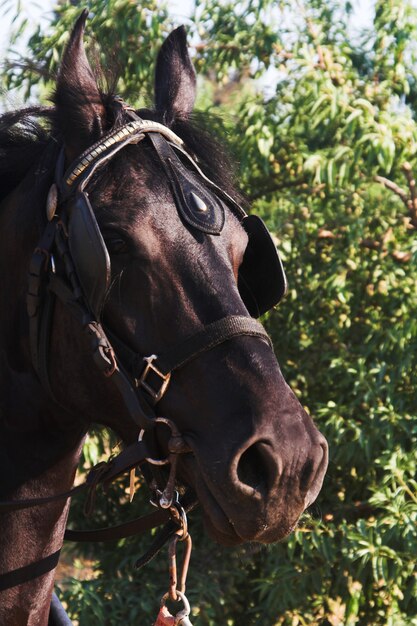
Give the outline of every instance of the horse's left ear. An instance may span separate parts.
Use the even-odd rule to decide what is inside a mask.
[[[157,58],[155,77],[155,100],[156,110],[163,115],[164,122],[169,125],[177,118],[186,119],[192,111],[196,94],[196,78],[195,71],[188,53],[185,26],[180,26],[169,35],[163,44]]]
[[[85,52],[83,38],[88,10],[84,10],[76,22],[72,31],[69,42],[64,52],[58,77],[54,99],[56,106],[59,130],[63,135],[67,157],[69,161],[74,159],[89,146],[101,137],[105,123],[105,110],[100,91]]]

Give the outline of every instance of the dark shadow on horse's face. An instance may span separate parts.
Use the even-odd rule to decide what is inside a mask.
[[[327,444],[286,383],[271,348],[259,337],[241,336],[230,339],[199,356],[173,374],[167,392],[156,407],[158,414],[174,421],[192,450],[180,460],[179,476],[183,482],[194,487],[203,508],[209,533],[223,544],[252,540],[268,542],[279,540],[291,531],[304,509],[314,501],[320,489],[327,466]],[[247,243],[247,235],[231,210],[226,210],[225,225],[220,235],[206,234],[185,223],[179,213],[168,180],[147,139],[138,145],[126,147],[92,178],[86,190],[111,257],[112,277],[102,315],[105,326],[135,351],[143,355],[160,354],[211,323],[227,316],[249,316],[237,288],[237,276]],[[128,441],[138,436],[137,430],[127,423],[118,393],[95,371],[80,332],[65,310],[57,306],[51,346],[51,381],[59,399],[74,412],[111,426]],[[83,24],[77,24],[64,59],[55,98],[68,161],[98,139],[108,123],[103,102],[86,61],[82,45]],[[187,119],[194,102],[195,80],[182,29],[170,35],[158,58],[156,77],[156,118],[169,125],[176,119]]]

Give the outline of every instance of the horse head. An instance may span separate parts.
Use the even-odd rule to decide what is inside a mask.
[[[153,406],[154,415],[168,418],[178,428],[187,447],[178,464],[177,479],[195,491],[202,506],[208,532],[223,545],[246,541],[275,542],[292,530],[302,512],[317,498],[327,466],[327,443],[284,379],[267,336],[254,318],[274,304],[286,286],[269,235],[260,221],[242,210],[220,147],[191,120],[197,84],[183,28],[176,29],[163,44],[156,63],[154,109],[134,111],[114,95],[101,93],[84,51],[83,40],[86,12],[76,23],[62,61],[55,91],[52,134],[55,145],[62,147],[57,166],[57,186],[53,186],[47,201],[49,221],[65,216],[61,225],[70,250],[55,253],[53,271],[57,279],[65,274],[68,285],[74,279],[89,312],[103,327],[114,351],[115,366],[123,369],[136,396]],[[129,417],[120,390],[95,367],[86,337],[61,293],[51,314],[47,359],[48,383],[55,405],[64,407],[67,423],[87,426],[93,421],[112,427],[127,443],[138,438],[138,427]],[[157,429],[159,447],[167,447],[167,432]],[[168,354],[173,365],[167,373],[161,365]]]

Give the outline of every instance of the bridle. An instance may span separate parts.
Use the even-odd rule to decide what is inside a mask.
[[[268,232],[260,218],[247,214],[232,198],[205,175],[180,138],[163,124],[139,118],[129,107],[124,107],[129,111],[130,121],[108,133],[86,151],[66,169],[64,151],[60,153],[56,166],[55,181],[49,191],[46,210],[47,222],[30,262],[27,307],[30,325],[30,347],[33,366],[43,387],[57,403],[49,376],[49,347],[55,300],[59,300],[75,319],[89,340],[91,354],[98,369],[119,391],[129,416],[140,430],[138,440],[109,462],[91,471],[83,487],[94,493],[97,484],[108,483],[124,472],[141,466],[148,478],[147,466],[169,465],[170,471],[164,486],[160,487],[161,478],[157,471],[151,479],[157,510],[152,514],[116,528],[96,531],[67,531],[66,538],[89,541],[132,535],[171,519],[156,542],[158,550],[164,540],[178,532],[182,516],[196,504],[195,496],[188,491],[180,503],[175,491],[177,455],[191,452],[172,420],[157,416],[156,407],[170,385],[175,384],[175,372],[191,361],[214,347],[239,336],[254,336],[271,345],[268,335],[258,320],[248,316],[228,316],[212,322],[177,345],[170,346],[161,354],[140,355],[102,323],[102,312],[111,277],[110,257],[85,189],[93,175],[125,147],[147,139],[154,150],[168,179],[180,217],[187,226],[212,235],[220,235],[227,211],[232,211],[248,233],[249,243],[239,274],[238,288],[249,312],[253,315],[259,315],[275,305],[285,293],[286,281],[281,262]],[[37,506],[68,497],[82,489],[76,487],[68,492],[44,498],[16,501],[0,502],[0,512]],[[161,423],[169,428],[168,457],[161,459],[149,451],[152,438],[147,436]],[[11,586],[16,583],[6,578],[2,583]],[[259,288],[262,274],[265,282]]]
[[[47,366],[53,298],[57,297],[79,322],[91,339],[93,358],[99,369],[117,385],[132,419],[142,429],[153,428],[154,406],[166,392],[173,372],[211,348],[239,335],[251,335],[271,343],[263,327],[254,318],[243,316],[228,316],[214,322],[176,346],[171,346],[164,355],[138,355],[109,329],[105,331],[100,320],[104,299],[110,284],[111,271],[109,255],[85,189],[93,174],[128,144],[137,144],[148,136],[168,176],[181,214],[195,228],[218,235],[224,224],[225,201],[244,224],[252,218],[261,221],[255,216],[248,216],[238,204],[204,175],[198,165],[184,149],[182,140],[163,124],[140,119],[136,119],[109,133],[80,156],[67,170],[63,172],[64,154],[62,150],[57,164],[56,179],[48,195],[47,206],[48,223],[31,260],[29,277],[28,307],[32,363],[44,387],[53,396]],[[181,150],[210,191],[205,190],[200,182],[195,194],[196,176],[188,171],[175,154],[171,146]],[[184,211],[185,201],[184,188],[188,188],[189,196],[205,204],[205,210]],[[285,276],[280,265],[281,275],[277,287],[280,292],[272,297],[280,300],[286,287]],[[65,270],[65,277],[58,276],[54,267],[58,256]],[[150,373],[157,384],[156,388],[150,383]]]

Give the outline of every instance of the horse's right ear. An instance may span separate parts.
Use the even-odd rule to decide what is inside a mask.
[[[98,86],[84,49],[83,38],[88,11],[84,9],[74,26],[67,46],[64,52],[58,76],[54,100],[56,106],[58,129],[63,136],[68,163],[73,160],[90,145],[99,139],[102,134],[105,123],[105,109]]]
[[[186,119],[193,109],[196,93],[196,78],[195,71],[188,53],[186,33],[184,26],[180,26],[169,35],[163,44],[157,58],[155,77],[155,103],[156,109],[162,116],[165,123],[169,126],[176,117]]]

